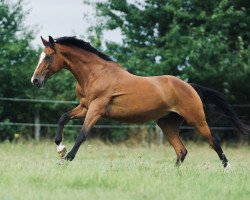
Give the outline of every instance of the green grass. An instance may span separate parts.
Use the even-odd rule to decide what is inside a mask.
[[[115,199],[126,199],[130,200],[135,199],[157,199],[210,200],[218,199],[221,200],[238,200],[250,199],[250,148],[246,146],[235,148],[223,147],[226,154],[233,168],[229,171],[225,172],[216,154],[206,143],[198,145],[190,143],[186,145],[189,151],[187,158],[180,168],[174,168],[175,154],[171,147],[167,144],[163,146],[154,146],[150,149],[142,146],[129,148],[121,145],[105,145],[99,142],[94,142],[88,141],[81,148],[74,161],[67,165],[61,166],[56,164],[59,160],[53,143],[44,141],[38,144],[33,143],[15,144],[4,143],[0,145],[0,200],[29,199],[35,200],[38,199],[53,200],[58,199],[62,200],[67,199],[85,199],[89,200],[96,199],[106,199],[110,200]],[[66,144],[68,150],[73,144]]]

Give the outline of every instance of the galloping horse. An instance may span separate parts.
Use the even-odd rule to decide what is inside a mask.
[[[63,115],[58,122],[59,126],[55,141],[56,145],[60,145],[62,141],[62,133],[64,126],[69,120],[79,118],[85,118],[84,123],[73,147],[71,151],[63,158],[69,161],[73,160],[80,146],[86,139],[88,133],[95,123],[102,117],[126,122],[137,123],[142,123],[151,120],[156,120],[156,122],[163,132],[169,142],[173,147],[177,156],[176,166],[180,165],[184,161],[187,151],[179,136],[179,129],[184,120],[189,124],[195,127],[200,134],[206,138],[211,146],[217,153],[225,168],[231,167],[216,137],[212,135],[207,123],[202,101],[209,100],[221,109],[224,114],[229,118],[236,129],[242,133],[246,133],[250,130],[248,126],[242,123],[232,111],[224,99],[222,94],[214,90],[193,84],[186,83],[178,78],[170,75],[147,77],[142,77],[131,74],[107,56],[97,50],[88,43],[74,37],[63,37],[54,39],[50,36],[48,41],[41,37],[43,44],[45,47],[40,56],[39,62],[31,80],[34,86],[41,87],[48,78],[63,68],[67,69],[73,74],[77,81],[76,88],[76,94],[80,102],[78,106]]]

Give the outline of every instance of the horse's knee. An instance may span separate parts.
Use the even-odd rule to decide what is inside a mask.
[[[63,114],[58,121],[58,125],[61,126],[63,126],[68,119],[68,113],[64,114]]]

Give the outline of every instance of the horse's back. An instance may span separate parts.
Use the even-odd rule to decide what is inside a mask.
[[[164,76],[159,76],[147,77],[152,81],[150,82],[154,82],[157,88],[166,96],[165,98],[169,99],[167,96],[169,97],[177,103],[183,99],[195,98],[199,97],[193,87],[188,83],[182,80],[177,77],[170,75],[162,75]]]

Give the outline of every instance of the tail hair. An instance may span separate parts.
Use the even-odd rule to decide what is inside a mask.
[[[250,126],[243,123],[236,114],[235,114],[230,106],[225,99],[224,95],[221,93],[215,90],[208,88],[192,83],[190,85],[196,90],[200,97],[202,101],[205,105],[208,105],[208,102],[210,102],[214,104],[221,110],[224,115],[228,117],[228,118],[232,123],[236,130],[242,134],[246,135],[250,133]],[[209,109],[209,106],[206,106],[206,109]]]

